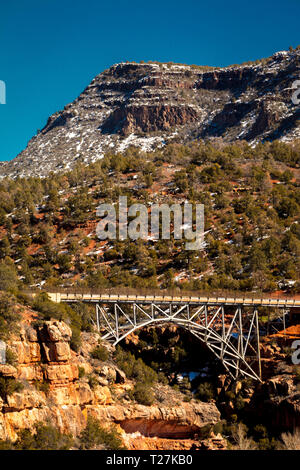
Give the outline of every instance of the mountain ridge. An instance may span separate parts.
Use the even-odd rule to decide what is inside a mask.
[[[58,172],[72,168],[78,160],[87,163],[100,159],[108,152],[122,152],[132,144],[146,152],[170,142],[186,143],[195,140],[221,139],[228,143],[245,139],[252,147],[261,141],[274,140],[292,141],[300,137],[300,109],[292,101],[292,83],[300,76],[300,48],[292,51],[281,51],[268,58],[251,63],[223,68],[175,64],[122,62],[114,65],[96,76],[78,97],[59,111],[51,115],[43,129],[29,141],[27,146],[14,160],[0,163],[0,176],[45,176],[51,172]]]

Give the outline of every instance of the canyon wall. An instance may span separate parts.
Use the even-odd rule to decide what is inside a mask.
[[[8,343],[8,348],[15,353],[17,360],[14,365],[0,365],[0,377],[17,380],[22,383],[24,388],[0,399],[0,439],[16,440],[19,431],[23,429],[33,429],[36,422],[50,422],[62,432],[77,436],[85,426],[89,415],[93,416],[105,425],[116,424],[130,448],[137,448],[138,442],[148,437],[142,447],[149,446],[152,438],[162,438],[162,448],[168,445],[172,447],[172,439],[191,440],[203,429],[220,421],[220,414],[213,403],[202,403],[198,402],[180,403],[176,406],[165,406],[161,404],[146,406],[133,402],[128,398],[127,393],[133,385],[113,362],[103,362],[91,359],[90,352],[98,343],[98,335],[94,333],[83,333],[81,350],[77,354],[70,349],[71,330],[64,322],[48,321],[36,327],[26,324],[22,324],[19,335],[14,335]],[[89,378],[92,374],[94,378],[93,386],[89,385]],[[136,443],[132,436],[136,433],[139,437]],[[155,449],[159,445],[157,439],[153,444]],[[85,375],[79,378],[84,369]],[[183,447],[189,445],[182,443]]]

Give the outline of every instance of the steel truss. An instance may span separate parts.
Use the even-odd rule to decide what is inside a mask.
[[[210,306],[206,304],[196,305],[187,302],[179,304],[169,303],[157,303],[153,302],[145,303],[134,302],[122,303],[117,301],[108,304],[96,303],[96,313],[97,327],[102,337],[115,345],[132,333],[141,328],[150,325],[158,325],[164,323],[175,324],[189,331],[206,345],[222,363],[232,378],[247,377],[261,381],[261,366],[259,340],[258,312],[256,307],[248,308],[239,306],[230,312],[225,311],[224,305]]]

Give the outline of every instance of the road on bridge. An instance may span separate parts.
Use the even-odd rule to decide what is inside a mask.
[[[156,294],[143,295],[137,294],[98,293],[89,293],[61,291],[59,292],[48,292],[50,299],[55,302],[76,302],[81,301],[85,302],[108,303],[117,302],[132,303],[136,302],[143,303],[172,303],[176,304],[185,303],[193,304],[222,305],[264,306],[284,308],[300,307],[300,300],[299,296],[289,297],[256,296],[252,294],[247,294],[237,296],[229,295],[217,296],[211,295],[172,295],[164,294],[160,295]]]

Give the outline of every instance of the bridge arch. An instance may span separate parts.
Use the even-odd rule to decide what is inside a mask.
[[[250,314],[244,315],[240,306],[230,315],[226,314],[223,305],[216,306],[198,305],[194,306],[187,304],[182,305],[170,304],[156,304],[152,302],[148,304],[129,303],[123,304],[116,302],[108,305],[96,304],[97,322],[102,338],[107,340],[116,345],[128,336],[138,330],[147,326],[165,324],[174,324],[183,328],[191,333],[207,346],[210,351],[219,359],[232,378],[247,377],[261,381],[260,366],[258,319],[257,310],[253,309]]]

